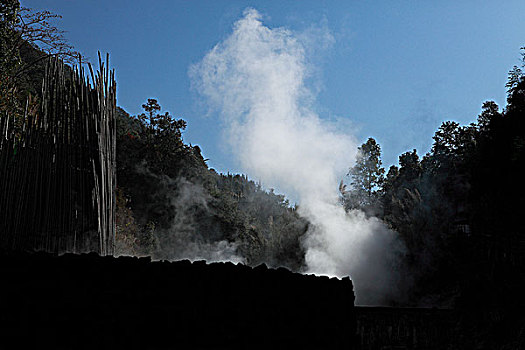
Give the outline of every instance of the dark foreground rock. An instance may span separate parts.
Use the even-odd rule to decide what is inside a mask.
[[[362,350],[400,350],[404,349],[423,350],[465,350],[470,349],[483,350],[512,350],[525,349],[525,308],[519,305],[513,307],[496,307],[489,305],[477,305],[477,307],[459,307],[454,309],[416,308],[362,307],[356,307],[357,333],[355,349]]]
[[[305,347],[323,349],[353,349],[355,331],[354,298],[352,282],[348,279],[339,280],[292,273],[285,269],[267,269],[264,265],[254,268],[229,263],[179,262],[151,262],[148,258],[114,257],[100,257],[96,254],[55,256],[43,253],[29,254],[1,253],[0,258],[0,347],[23,348],[43,348],[50,345],[54,348],[83,349],[116,348],[147,349],[264,349]]]
[[[459,319],[458,314],[455,310],[447,309],[417,308],[364,307],[355,307],[357,323],[357,329],[356,348],[360,350],[389,349],[453,349],[457,348],[459,337],[457,326]]]
[[[95,254],[57,256],[43,253],[27,254],[0,251],[0,349],[42,348],[67,349],[293,349],[297,348],[382,350],[391,349],[502,349],[525,349],[525,309],[521,303],[495,305],[487,303],[464,304],[453,310],[374,307],[355,307],[352,281],[296,274],[284,269],[268,269],[264,265],[254,268],[229,263],[179,262],[151,262],[149,258],[101,257]]]

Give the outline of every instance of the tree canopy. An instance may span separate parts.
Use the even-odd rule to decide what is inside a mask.
[[[383,184],[385,171],[382,167],[381,154],[381,148],[374,138],[369,138],[366,142],[359,147],[356,159],[355,165],[349,169],[348,175],[351,179],[351,187],[348,192],[344,186],[339,189],[342,191],[346,209],[353,209],[358,208],[363,209],[367,208],[369,209],[376,203],[378,196],[378,192]]]
[[[44,60],[51,56],[56,56],[69,63],[77,63],[81,56],[66,39],[62,30],[52,24],[53,21],[61,18],[61,16],[47,11],[36,11],[20,6],[19,0],[1,0],[0,5],[0,95],[2,97],[0,105],[0,112],[8,112],[11,116],[21,114],[29,94],[37,97],[43,76]]]

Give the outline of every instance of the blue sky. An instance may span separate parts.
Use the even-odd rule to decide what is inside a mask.
[[[384,166],[395,164],[401,153],[416,148],[421,155],[427,152],[432,142],[431,137],[443,120],[454,120],[466,125],[475,120],[483,101],[494,100],[504,108],[506,73],[520,61],[519,48],[525,45],[525,1],[254,1],[183,1],[161,0],[150,1],[118,0],[22,0],[22,5],[39,10],[46,9],[64,16],[56,25],[67,31],[67,39],[81,52],[94,60],[98,51],[110,53],[111,66],[116,70],[118,89],[118,104],[131,114],[138,114],[147,98],[157,98],[165,111],[188,121],[184,141],[200,145],[209,165],[220,171],[238,172],[242,171],[222,140],[220,122],[207,112],[200,95],[192,89],[188,69],[203,58],[209,50],[231,33],[233,24],[240,18],[247,7],[253,7],[262,14],[264,24],[272,28],[283,27],[298,33],[321,28],[330,32],[335,41],[330,47],[318,48],[308,59],[315,72],[311,85],[317,93],[315,108],[323,118],[345,118],[351,122],[359,144],[372,136],[382,145]]]

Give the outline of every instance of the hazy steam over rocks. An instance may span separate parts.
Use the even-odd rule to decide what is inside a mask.
[[[396,256],[401,250],[392,233],[377,218],[369,218],[359,211],[346,212],[339,202],[338,184],[350,165],[354,163],[357,146],[350,132],[345,132],[346,127],[323,119],[312,108],[314,96],[305,82],[312,70],[308,65],[307,52],[313,51],[307,46],[320,41],[310,38],[308,32],[296,33],[284,28],[270,28],[263,25],[260,14],[254,9],[247,9],[241,19],[235,23],[232,34],[213,48],[200,62],[189,69],[195,87],[206,100],[211,110],[218,112],[225,125],[225,135],[244,171],[261,180],[267,186],[274,187],[297,198],[299,203],[298,213],[311,223],[302,243],[306,251],[307,272],[337,276],[351,276],[354,281],[358,303],[379,303],[393,293],[396,276]],[[319,36],[319,28],[314,35],[334,41],[328,30]]]
[[[168,219],[166,224],[160,227],[156,227],[154,231],[154,242],[151,254],[154,259],[179,260],[183,259],[196,260],[206,260],[210,262],[226,261],[237,262],[245,262],[244,258],[238,254],[238,243],[228,241],[218,233],[213,232],[209,227],[204,228],[203,223],[198,221],[208,217],[212,211],[209,206],[211,199],[209,194],[202,185],[191,181],[182,176],[173,179],[168,176],[155,174],[144,163],[136,167],[136,173],[145,176],[157,186],[156,192],[157,198],[153,203],[159,207],[150,210],[156,210],[160,207],[166,211],[159,214]]]

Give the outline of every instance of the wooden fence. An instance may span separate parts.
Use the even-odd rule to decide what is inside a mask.
[[[50,59],[47,65],[39,104],[35,111],[26,110],[24,117],[0,116],[0,246],[5,249],[26,250],[41,250],[58,253],[95,251],[102,255],[109,255],[113,253],[115,231],[115,187],[116,183],[115,164],[115,141],[116,87],[114,72],[105,67],[99,55],[99,70],[95,73],[89,64],[89,78],[81,66],[73,69],[57,59]]]

